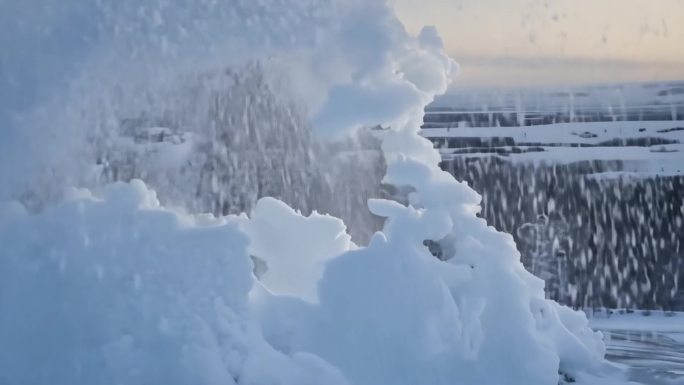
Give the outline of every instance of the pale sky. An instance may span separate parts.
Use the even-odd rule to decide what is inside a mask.
[[[684,79],[684,0],[392,0],[398,14],[410,31],[415,32],[423,25],[434,25],[439,29],[449,52],[462,66],[462,73],[457,82],[466,85],[496,85],[590,83]]]

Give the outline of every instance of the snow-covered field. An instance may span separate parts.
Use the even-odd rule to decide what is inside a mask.
[[[607,174],[603,177],[630,176],[640,177],[660,175],[665,176],[684,175],[684,121],[618,121],[614,122],[560,123],[556,124],[515,127],[476,127],[426,128],[422,130],[423,135],[434,142],[445,160],[455,157],[499,156],[512,162],[569,164],[584,161],[619,161],[624,163],[623,168]],[[465,152],[460,149],[450,148],[449,138],[479,138],[486,144],[493,140],[510,138],[506,146],[490,145],[480,150],[488,150],[498,147],[504,151],[502,155],[477,150]],[[519,150],[513,152],[513,147]]]

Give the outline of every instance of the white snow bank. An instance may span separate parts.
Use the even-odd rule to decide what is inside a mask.
[[[28,214],[16,205],[5,205],[0,215],[0,372],[11,383],[91,384],[95,383],[238,384],[385,384],[557,384],[559,370],[575,378],[601,375],[603,348],[600,335],[589,330],[585,316],[543,299],[542,283],[521,268],[511,238],[494,231],[472,215],[479,197],[463,184],[427,172],[427,166],[407,161],[404,170],[387,176],[395,183],[423,178],[424,185],[412,199],[418,208],[382,200],[371,201],[372,211],[390,218],[383,233],[377,233],[368,247],[354,250],[339,220],[319,215],[304,217],[271,198],[260,202],[251,219],[180,215],[158,206],[155,195],[139,181],[109,186],[100,199],[85,191],[74,191],[71,200],[36,216]],[[267,260],[271,276],[255,286],[247,250]],[[451,250],[449,262],[438,261],[422,244],[422,239],[437,239]],[[422,199],[422,194],[440,186],[462,200],[457,204],[444,206],[437,193],[434,199]],[[319,269],[325,270],[317,286],[318,303],[309,302]],[[240,230],[238,224],[252,237],[248,240]]]
[[[393,163],[386,179],[388,183],[417,187],[409,207],[387,200],[370,200],[370,209],[377,215],[388,217],[385,229],[376,235],[367,247],[349,251],[328,262],[319,284],[317,304],[290,297],[284,298],[257,287],[252,294],[253,302],[268,341],[283,352],[306,351],[320,357],[340,369],[353,384],[536,384],[557,384],[560,372],[584,383],[606,383],[603,336],[590,330],[585,315],[544,299],[543,282],[524,270],[511,237],[497,232],[473,214],[478,210],[479,196],[464,184],[457,182],[450,176],[415,161],[404,160]],[[290,275],[302,261],[286,252],[278,254],[279,265],[288,267],[271,273]],[[449,262],[442,262],[433,257],[422,243],[427,239],[438,240],[446,252]],[[287,250],[289,241],[272,237],[269,246],[277,251],[282,243]],[[281,227],[272,232],[296,233],[295,227]]]
[[[512,137],[516,142],[563,143],[597,144],[607,140],[626,138],[645,138],[654,137],[672,140],[684,140],[684,130],[671,130],[684,125],[684,121],[618,121],[614,122],[580,122],[514,127],[477,127],[427,128],[422,130],[422,134],[427,137],[478,137],[482,138],[497,137]],[[581,135],[586,133],[590,135]]]
[[[91,197],[87,192],[77,192],[72,200],[38,215],[28,215],[15,205],[0,211],[0,367],[0,384],[180,384],[344,384],[344,379],[338,371],[310,354],[300,353],[286,356],[273,350],[264,340],[251,318],[247,297],[253,283],[246,239],[234,224],[204,216],[185,216],[159,207],[154,193],[137,180],[129,184],[116,184],[108,187],[101,199]]]
[[[323,273],[325,263],[331,259],[354,247],[350,237],[346,232],[346,227],[341,220],[327,215],[321,215],[315,212],[308,217],[304,217],[282,202],[272,198],[265,198],[260,200],[252,211],[250,219],[242,223],[241,227],[250,240],[249,253],[266,263],[266,270],[260,279],[272,292],[279,294],[296,296],[312,302],[317,302],[316,286]]]

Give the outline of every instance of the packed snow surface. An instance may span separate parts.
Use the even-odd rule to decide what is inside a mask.
[[[383,182],[407,193],[404,200],[370,199],[368,209],[386,222],[367,245],[353,245],[341,220],[315,213],[305,217],[276,199],[264,198],[248,215],[219,217],[163,207],[149,187],[139,180],[102,186],[91,182],[92,190],[72,190],[61,203],[33,212],[6,198],[0,217],[0,382],[11,384],[259,384],[397,384],[507,384],[610,383],[620,378],[605,361],[602,335],[590,329],[585,315],[545,299],[543,281],[525,271],[511,236],[497,232],[478,216],[480,196],[437,166],[441,158],[430,142],[418,134],[424,106],[446,88],[457,67],[446,54],[435,28],[426,28],[416,37],[408,35],[385,1],[175,1],[143,5],[127,1],[98,3],[106,17],[97,27],[100,46],[89,41],[91,52],[68,93],[36,108],[36,115],[21,124],[34,124],[12,140],[13,151],[2,153],[0,174],[4,196],[11,197],[14,185],[32,186],[34,170],[45,167],[63,182],[79,185],[89,163],[80,164],[87,139],[106,131],[112,121],[184,71],[202,73],[229,63],[263,60],[276,78],[294,81],[282,96],[303,103],[316,132],[323,138],[344,138],[362,127],[385,127],[377,132],[388,169]],[[425,244],[426,239],[442,247],[445,261],[434,258]],[[251,260],[266,264],[256,279]]]

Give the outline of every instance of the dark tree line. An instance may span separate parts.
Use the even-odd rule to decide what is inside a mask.
[[[585,162],[567,165],[535,165],[513,163],[493,157],[464,159],[458,157],[442,165],[460,180],[465,180],[484,197],[482,216],[498,229],[513,234],[520,250],[523,263],[532,272],[545,278],[549,296],[574,307],[619,307],[649,309],[684,309],[684,177],[669,177],[601,179],[591,174],[612,169],[620,164]]]

